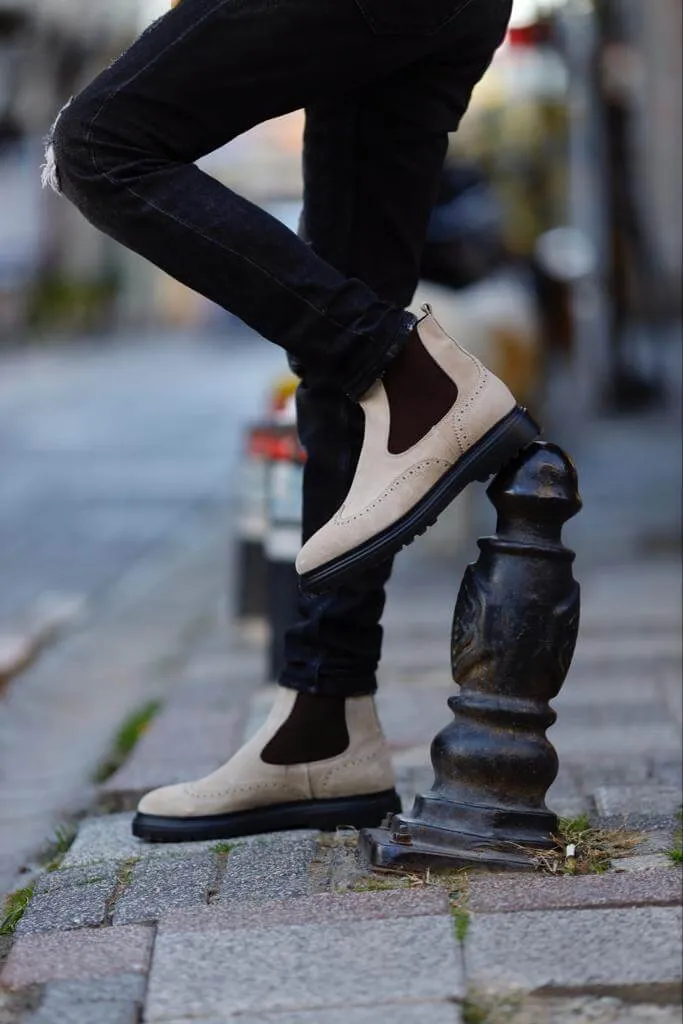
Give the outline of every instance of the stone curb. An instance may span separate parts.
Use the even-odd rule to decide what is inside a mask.
[[[486,877],[474,877],[470,879],[468,894],[468,909],[474,912],[493,913],[516,913],[524,911],[557,909],[680,905],[683,894],[683,877],[680,870],[672,866],[654,870],[600,875],[566,876],[551,878],[491,875]]]
[[[128,973],[145,973],[149,967],[153,938],[153,929],[138,924],[119,928],[87,929],[65,933],[61,932],[21,936],[14,943],[0,977],[0,987],[15,990],[56,980],[87,980]]]
[[[86,604],[84,598],[78,596],[55,595],[40,602],[26,624],[17,631],[0,633],[0,689],[32,664],[41,651],[60,636],[65,629],[81,620],[85,614]]]
[[[328,893],[294,899],[271,900],[260,904],[223,904],[169,913],[159,920],[159,934],[200,932],[205,934],[259,928],[268,928],[278,925],[302,925],[405,918],[450,914],[450,904],[444,889],[424,888],[412,890],[390,890],[379,892],[332,894]]]

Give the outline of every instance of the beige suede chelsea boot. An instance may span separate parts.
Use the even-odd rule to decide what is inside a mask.
[[[365,435],[357,469],[349,494],[340,509],[301,549],[295,565],[305,588],[315,592],[327,591],[398,551],[435,522],[438,516],[471,481],[488,479],[538,435],[540,429],[523,407],[519,407],[507,387],[476,358],[445,333],[426,305],[426,315],[419,321],[410,343],[419,350],[395,388],[395,377],[378,381],[360,401],[365,415]],[[409,443],[402,442],[396,424],[410,419],[428,424],[423,430],[402,431]],[[437,391],[439,404],[438,417],[429,421],[430,394],[435,404]]]
[[[143,839],[166,842],[220,839],[280,830],[306,828],[333,830],[343,825],[357,828],[378,826],[387,815],[400,812],[401,804],[394,788],[394,776],[389,753],[371,696],[348,697],[343,703],[345,750],[332,757],[302,763],[272,764],[267,758],[276,738],[293,714],[298,693],[280,687],[265,725],[227,763],[203,779],[153,790],[141,800],[133,825],[133,833]]]

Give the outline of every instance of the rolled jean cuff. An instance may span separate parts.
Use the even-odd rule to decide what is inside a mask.
[[[313,680],[300,678],[284,670],[278,681],[278,685],[299,692],[319,696],[348,698],[362,696],[373,696],[377,691],[377,681],[374,675],[354,678],[330,676]]]
[[[397,329],[387,345],[379,352],[373,347],[368,360],[356,370],[350,381],[345,384],[344,389],[349,398],[357,403],[384,374],[389,366],[403,349],[416,325],[418,320],[414,314],[403,311],[400,315]]]

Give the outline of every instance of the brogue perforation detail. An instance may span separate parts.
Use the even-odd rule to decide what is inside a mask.
[[[463,454],[470,447],[469,436],[466,430],[462,427],[463,421],[471,407],[478,401],[485,389],[490,377],[488,370],[482,364],[477,363],[479,375],[479,380],[475,388],[461,405],[457,405],[453,413],[453,417],[454,421],[453,425]]]
[[[316,788],[323,794],[333,782],[335,776],[350,769],[371,763],[376,764],[378,759],[376,752],[364,755],[345,760],[343,764],[330,768],[321,778]]]
[[[450,463],[444,459],[432,458],[417,463],[398,477],[370,504],[366,506],[359,512],[348,516],[343,515],[343,508],[336,513],[332,523],[338,526],[343,526],[363,518],[376,508],[408,478],[417,474],[423,469],[435,465],[441,465],[446,469],[450,468]]]

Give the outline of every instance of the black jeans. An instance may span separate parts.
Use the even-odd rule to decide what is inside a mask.
[[[349,490],[362,438],[362,414],[356,402],[398,354],[416,320],[404,310],[415,290],[428,219],[436,196],[449,132],[456,130],[472,92],[505,34],[512,0],[185,0],[152,26],[61,113],[52,136],[57,185],[93,224],[233,313],[289,353],[303,379],[298,402],[301,437],[309,455],[304,484],[304,531],[306,538],[334,514]],[[284,684],[314,693],[373,693],[380,650],[384,587],[392,566],[371,570],[358,583],[319,598],[302,593],[299,624],[289,633]],[[264,120],[305,107],[305,241],[198,169],[193,162]]]

